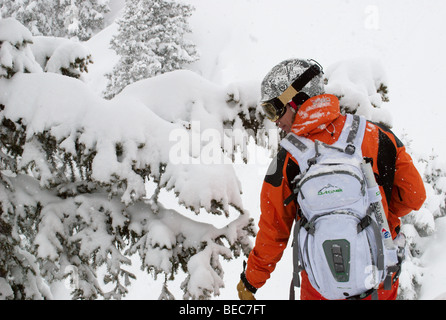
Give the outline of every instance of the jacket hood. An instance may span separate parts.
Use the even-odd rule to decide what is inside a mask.
[[[291,131],[297,135],[304,136],[310,134],[319,132],[323,130],[333,121],[340,116],[340,110],[339,101],[336,96],[329,94],[324,94],[322,95],[315,96],[309,99],[299,108],[292,126]]]

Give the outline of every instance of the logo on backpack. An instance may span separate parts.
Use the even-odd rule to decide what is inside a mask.
[[[335,193],[342,192],[343,192],[343,189],[339,187],[329,184],[327,185],[318,191],[318,195],[321,196]]]

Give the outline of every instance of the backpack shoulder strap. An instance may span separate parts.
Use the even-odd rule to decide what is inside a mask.
[[[308,159],[314,156],[315,152],[314,147],[314,143],[312,140],[302,137],[290,132],[285,138],[281,140],[280,145],[290,153],[298,162],[299,167],[301,172],[305,172],[308,167]]]
[[[357,151],[361,151],[360,150],[364,136],[366,125],[367,123],[365,117],[357,115],[347,114],[346,117],[346,121],[338,141],[334,144],[343,149],[345,149],[349,145],[353,145]]]

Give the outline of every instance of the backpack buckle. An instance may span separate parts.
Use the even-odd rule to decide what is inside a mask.
[[[303,227],[308,233],[308,234],[313,235],[314,235],[315,229],[315,223],[312,221],[307,221]]]
[[[348,144],[345,149],[344,152],[349,155],[353,155],[355,153],[356,149],[356,147],[354,145],[350,144]]]
[[[362,219],[361,219],[357,226],[357,233],[359,233],[361,232],[371,224],[372,219],[368,214]]]

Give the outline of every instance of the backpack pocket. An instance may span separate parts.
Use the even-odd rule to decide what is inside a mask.
[[[328,213],[314,218],[299,230],[299,249],[301,261],[308,275],[311,285],[327,299],[343,299],[364,293],[380,283],[380,275],[374,265],[376,260],[373,256],[375,239],[370,239],[373,233],[366,232],[357,232],[357,228],[360,218],[352,212],[340,210],[342,211]]]
[[[303,179],[297,184],[298,200],[304,212],[309,212],[320,213],[339,208],[350,207],[355,204],[361,206],[357,211],[366,212],[362,208],[366,207],[366,186],[362,174],[356,167],[343,164],[338,164],[334,165],[316,165],[312,166]]]

